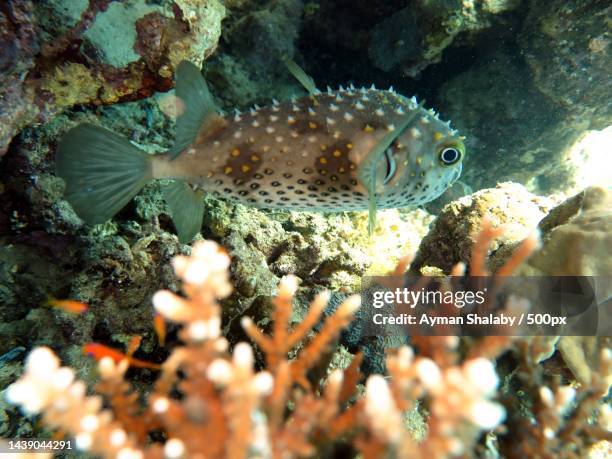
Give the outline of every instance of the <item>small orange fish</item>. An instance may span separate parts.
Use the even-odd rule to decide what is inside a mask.
[[[166,333],[166,324],[163,318],[158,312],[154,313],[153,322],[154,329],[158,339],[159,345],[163,347],[165,345]]]
[[[135,358],[132,357],[133,351],[134,353],[140,343],[141,337],[134,337],[128,346],[128,352],[127,354],[105,345],[98,343],[88,343],[83,346],[83,352],[87,355],[92,357],[98,361],[105,357],[109,357],[117,363],[127,358],[130,366],[141,368],[145,368],[159,370],[161,365]]]
[[[80,314],[86,312],[88,308],[88,304],[75,300],[71,300],[69,299],[65,300],[61,300],[50,298],[44,303],[48,306],[55,307],[63,310],[70,313],[75,314]]]

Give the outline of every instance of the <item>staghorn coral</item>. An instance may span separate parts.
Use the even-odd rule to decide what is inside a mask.
[[[155,308],[167,319],[182,325],[179,335],[184,344],[174,349],[161,368],[161,373],[145,405],[140,407],[139,396],[124,378],[129,365],[129,358],[116,362],[109,357],[101,358],[98,369],[100,380],[96,388],[97,395],[87,396],[84,382],[76,380],[74,370],[60,366],[59,360],[48,347],[35,349],[28,358],[24,375],[7,390],[7,398],[29,414],[42,412],[45,425],[74,436],[79,449],[108,457],[193,457],[198,454],[209,457],[304,457],[332,450],[337,443],[350,441],[365,458],[381,457],[384,453],[414,457],[448,457],[472,448],[482,431],[494,428],[504,417],[503,408],[489,399],[496,393],[498,378],[491,360],[476,354],[460,359],[457,351],[458,339],[422,337],[417,344],[420,349],[435,348],[435,355],[415,357],[408,346],[387,357],[390,380],[376,374],[367,378],[364,395],[358,396],[359,356],[344,370],[335,370],[326,378],[313,378],[313,371],[358,307],[358,296],[349,297],[297,353],[291,361],[287,354],[310,334],[328,300],[327,293],[321,293],[314,301],[304,321],[291,332],[287,328],[297,284],[294,277],[286,277],[281,281],[276,299],[272,335],[267,337],[247,319],[243,320],[244,327],[266,356],[266,371],[255,371],[253,351],[248,344],[239,342],[229,354],[227,340],[221,336],[220,307],[216,299],[227,297],[232,292],[228,274],[229,256],[214,243],[207,241],[195,245],[191,256],[176,256],[173,263],[176,274],[182,279],[185,297],[163,289],[152,298]],[[429,402],[428,435],[418,444],[404,424],[404,412],[414,406],[418,399]],[[165,442],[147,442],[147,435],[154,431],[163,431]],[[508,341],[499,341],[498,352]]]

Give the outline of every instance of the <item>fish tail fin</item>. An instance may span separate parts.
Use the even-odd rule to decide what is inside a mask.
[[[152,177],[150,156],[132,144],[126,139],[104,128],[88,124],[82,124],[70,130],[63,138],[59,146],[56,161],[56,174],[66,181],[65,197],[80,217],[89,224],[98,224],[110,219],[135,196]]]

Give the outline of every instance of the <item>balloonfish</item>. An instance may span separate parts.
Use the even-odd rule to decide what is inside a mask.
[[[217,108],[200,70],[189,62],[183,62],[177,67],[175,92],[177,107],[176,144],[168,153],[155,155],[146,154],[126,139],[104,128],[88,124],[82,124],[70,130],[62,139],[57,153],[57,174],[66,181],[65,196],[79,216],[90,224],[101,223],[111,218],[152,179],[171,179],[162,189],[181,242],[187,242],[200,231],[203,215],[203,193],[207,192],[251,206],[298,211],[337,211],[370,209],[370,230],[374,228],[376,208],[414,207],[435,199],[459,178],[465,153],[463,138],[434,112],[390,89],[341,87],[337,90],[318,91],[309,77],[294,63],[287,64],[289,69],[308,91],[308,95],[280,103],[275,100],[268,106],[225,115]]]

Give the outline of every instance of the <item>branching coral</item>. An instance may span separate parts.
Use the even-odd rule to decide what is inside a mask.
[[[264,334],[247,317],[242,320],[243,327],[265,356],[265,370],[257,370],[251,345],[238,342],[230,353],[228,340],[221,336],[220,300],[231,293],[228,255],[213,242],[196,243],[190,256],[177,256],[173,262],[175,272],[182,279],[184,296],[164,290],[153,297],[154,308],[168,320],[182,324],[179,336],[184,344],[174,349],[161,368],[161,373],[144,405],[125,378],[130,359],[116,362],[109,358],[100,359],[97,395],[87,396],[84,382],[75,381],[73,370],[61,366],[50,348],[36,348],[28,358],[24,375],[8,389],[8,399],[29,414],[42,413],[45,425],[74,437],[79,449],[107,457],[129,458],[194,457],[219,458],[286,458],[333,454],[338,445],[350,446],[365,458],[395,457],[436,458],[473,455],[483,433],[497,428],[507,415],[503,406],[495,401],[499,379],[492,360],[510,345],[508,337],[484,339],[466,352],[459,351],[459,337],[414,337],[413,344],[418,350],[418,355],[407,345],[387,355],[388,376],[372,375],[365,382],[365,390],[359,390],[361,354],[344,370],[337,369],[322,378],[316,370],[327,366],[325,358],[343,329],[351,320],[360,303],[357,296],[349,297],[314,333],[330,295],[319,293],[302,322],[288,330],[298,279],[288,276],[281,281],[275,301],[271,336]],[[601,429],[585,427],[585,423],[564,424],[561,417],[572,402],[572,390],[563,387],[554,392],[542,386],[538,392],[542,409],[536,414],[543,427],[509,418],[528,437],[542,442],[557,434],[563,438],[577,430],[601,438]],[[405,413],[420,403],[428,409],[427,436],[418,442],[405,424]],[[574,410],[578,419],[593,413],[593,404],[602,396],[602,390],[587,392]]]

